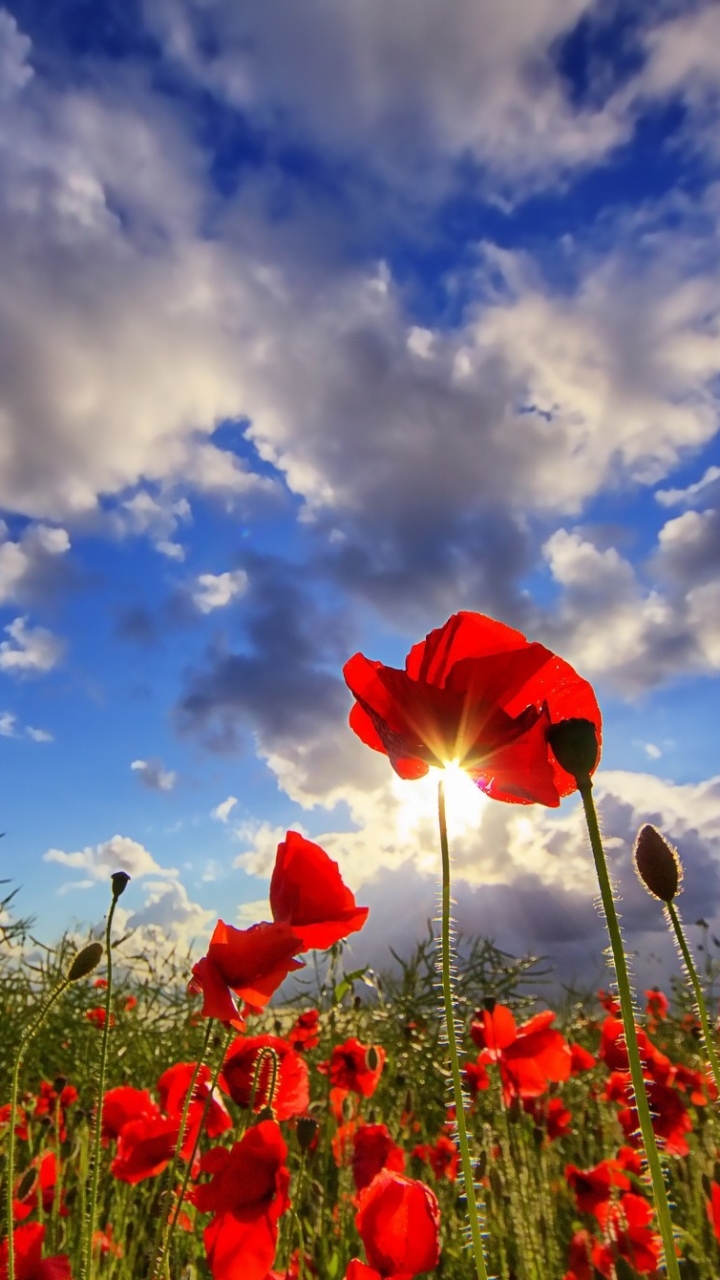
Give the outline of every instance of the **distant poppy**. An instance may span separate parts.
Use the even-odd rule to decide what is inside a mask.
[[[717,1242],[720,1246],[720,1185],[713,1181],[710,1185],[711,1196],[710,1200],[706,1201],[706,1207],[707,1215]]]
[[[308,1009],[299,1014],[288,1035],[287,1039],[293,1049],[302,1052],[315,1048],[319,1044],[320,1036],[319,1026],[320,1016],[318,1009]]]
[[[572,1058],[569,1046],[561,1033],[551,1027],[556,1015],[548,1010],[536,1015],[518,1028],[510,1008],[497,1003],[491,1011],[484,1009],[478,1011],[470,1029],[472,1039],[483,1048],[478,1061],[482,1063],[496,1062],[499,1066],[505,1097],[508,1102],[514,1097],[536,1097],[545,1092],[550,1082],[560,1082],[569,1078]]]
[[[253,1127],[230,1149],[215,1147],[202,1158],[201,1169],[213,1175],[211,1182],[196,1188],[194,1195],[196,1207],[202,1212],[212,1212],[215,1216],[204,1232],[207,1260],[214,1280],[235,1280],[239,1275],[245,1280],[265,1280],[274,1260],[277,1241],[277,1222],[289,1205],[288,1192],[290,1177],[286,1164],[287,1148],[278,1125],[269,1119]]]
[[[274,921],[289,925],[301,940],[301,951],[313,948],[326,949],[364,926],[369,908],[357,908],[352,892],[344,885],[338,866],[321,847],[307,840],[297,832],[289,831],[284,842],[279,843],[270,886],[270,904]]]
[[[17,1227],[13,1233],[15,1261],[15,1280],[72,1280],[69,1260],[66,1254],[42,1258],[42,1245],[45,1233],[45,1227],[38,1223],[29,1223]],[[6,1237],[0,1244],[0,1280],[8,1280],[8,1242]]]
[[[571,1068],[570,1072],[571,1076],[576,1076],[583,1072],[591,1070],[597,1063],[597,1059],[585,1048],[578,1043],[574,1042],[570,1043],[571,1061]]]
[[[42,1080],[35,1106],[34,1114],[35,1118],[47,1115],[54,1125],[57,1116],[59,1123],[58,1136],[61,1142],[65,1141],[67,1134],[66,1122],[68,1109],[78,1101],[79,1095],[77,1090],[73,1085],[65,1084],[58,1090],[54,1085]]]
[[[555,808],[563,797],[576,790],[576,779],[562,768],[547,744],[547,730],[564,719],[591,720],[600,742],[601,716],[592,687],[566,662],[540,644],[528,642],[520,632],[479,613],[459,612],[413,647],[407,657],[404,670],[394,669],[356,653],[344,666],[345,679],[356,700],[350,714],[350,725],[365,744],[387,755],[396,773],[405,780],[423,777],[430,766],[443,767],[452,761],[464,769],[489,797],[512,803],[541,803]]]
[[[456,1181],[458,1166],[459,1156],[456,1144],[447,1134],[443,1133],[439,1136],[434,1144],[420,1144],[415,1147],[412,1154],[429,1165],[436,1179],[439,1180],[444,1177],[452,1182]]]
[[[571,1268],[565,1274],[562,1280],[593,1280],[592,1248],[594,1243],[593,1237],[587,1230],[583,1229],[574,1233],[570,1243],[568,1260]]]
[[[242,931],[218,921],[205,956],[194,966],[190,990],[203,992],[204,1000],[202,1014],[206,1017],[213,1017],[243,1030],[244,1023],[230,994],[230,990],[254,1009],[262,1009],[290,972],[303,967],[294,957],[302,948],[302,940],[287,924],[262,922]]]
[[[392,1138],[386,1124],[360,1124],[353,1135],[353,1150],[351,1166],[356,1189],[359,1192],[369,1185],[382,1169],[387,1169],[402,1172],[405,1166],[405,1155],[402,1149]]]
[[[640,1276],[655,1273],[661,1259],[661,1244],[659,1236],[652,1230],[653,1211],[650,1205],[640,1196],[627,1191],[618,1202],[607,1202],[597,1210],[604,1238],[593,1250],[593,1263],[605,1280],[613,1280],[617,1274],[616,1263],[618,1256],[626,1259]]]
[[[440,1254],[440,1212],[437,1198],[428,1186],[398,1173],[384,1168],[360,1194],[355,1222],[369,1263],[383,1278],[398,1277],[411,1277],[436,1267]]]
[[[282,1121],[306,1112],[310,1103],[308,1067],[302,1057],[283,1039],[269,1035],[259,1035],[252,1037],[240,1037],[231,1044],[225,1058],[223,1073],[231,1097],[236,1104],[245,1108],[250,1106],[258,1059],[263,1049],[274,1051],[278,1059],[276,1085],[273,1100],[269,1096],[272,1073],[272,1063],[268,1055],[259,1063],[253,1109],[258,1112],[267,1105],[272,1105],[276,1120]]]
[[[86,1020],[99,1028],[104,1028],[107,1018],[107,1013],[104,1007],[100,1006],[86,1011],[85,1016]],[[110,1017],[110,1026],[115,1026],[115,1017],[111,1012]]]
[[[356,1037],[351,1037],[341,1044],[334,1047],[330,1059],[317,1065],[321,1073],[329,1076],[331,1084],[334,1088],[353,1092],[364,1097],[370,1097],[374,1093],[379,1081],[385,1060],[385,1051],[379,1046],[362,1044]]]
[[[220,1095],[221,1079],[213,1092],[210,1103],[206,1110],[212,1075],[209,1067],[202,1063],[199,1069],[189,1110],[189,1128],[199,1125],[204,1114],[204,1130],[211,1139],[217,1138],[232,1128],[232,1121]],[[162,1108],[169,1115],[181,1116],[190,1085],[197,1063],[175,1063],[160,1076],[157,1087]]]
[[[565,1136],[569,1130],[572,1120],[572,1114],[560,1097],[522,1098],[523,1110],[532,1116],[536,1126],[540,1130],[544,1129],[548,1141],[555,1141]]]
[[[684,1156],[689,1153],[689,1147],[685,1135],[693,1131],[693,1124],[686,1104],[681,1094],[668,1085],[651,1081],[645,1084],[651,1113],[653,1130],[665,1153],[669,1155]],[[631,1090],[628,1090],[628,1105],[618,1113],[618,1118],[625,1134],[626,1140],[632,1145],[639,1145],[640,1141],[638,1134],[639,1120]]]

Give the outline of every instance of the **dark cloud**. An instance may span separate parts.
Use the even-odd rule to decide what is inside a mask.
[[[160,638],[160,632],[156,618],[148,609],[143,606],[137,605],[120,610],[116,621],[115,634],[119,639],[148,648],[158,643]]]
[[[249,587],[243,602],[244,648],[237,653],[220,640],[208,654],[204,665],[187,673],[185,690],[176,707],[176,721],[181,732],[196,734],[214,751],[234,750],[243,731],[257,733],[260,745],[268,749],[283,739],[312,737],[323,723],[336,724],[347,710],[348,694],[343,682],[324,668],[323,663],[332,657],[336,670],[340,656],[350,652],[342,616],[318,604],[303,577],[302,568],[273,560],[248,559]]]

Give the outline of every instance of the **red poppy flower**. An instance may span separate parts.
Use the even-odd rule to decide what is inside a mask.
[[[47,1115],[53,1124],[59,1119],[58,1136],[61,1142],[65,1142],[67,1135],[66,1119],[69,1107],[76,1103],[79,1097],[77,1089],[69,1084],[63,1084],[59,1091],[54,1085],[42,1080],[34,1111],[35,1118]]]
[[[94,1251],[105,1257],[109,1255],[115,1257],[122,1257],[124,1253],[123,1245],[113,1239],[113,1229],[112,1225],[108,1223],[106,1227],[101,1230],[96,1230],[93,1234],[92,1243]]]
[[[536,1097],[545,1092],[549,1083],[563,1081],[570,1077],[571,1055],[567,1042],[561,1033],[550,1028],[556,1014],[549,1010],[538,1014],[518,1028],[509,1008],[496,1003],[492,1011],[486,1009],[478,1011],[470,1029],[472,1039],[483,1048],[478,1061],[484,1063],[495,1062],[499,1065],[505,1098],[508,1102],[514,1097]]]
[[[156,1118],[160,1116],[159,1107],[147,1090],[141,1090],[128,1086],[120,1086],[106,1092],[103,1099],[101,1136],[104,1146],[112,1139],[117,1139],[124,1126],[131,1121],[145,1117]]]
[[[622,1019],[610,1016],[604,1020],[601,1031],[601,1044],[598,1056],[604,1061],[611,1072],[629,1072],[629,1063]],[[658,1083],[666,1083],[672,1079],[673,1069],[670,1059],[655,1046],[642,1028],[636,1028],[639,1051],[645,1074]]]
[[[434,1144],[420,1144],[415,1147],[412,1154],[420,1159],[425,1163],[429,1164],[437,1181],[445,1176],[451,1182],[456,1181],[459,1159],[458,1152],[455,1142],[446,1134],[440,1134]]]
[[[104,1027],[107,1017],[106,1009],[101,1006],[86,1011],[85,1016],[86,1020],[101,1029]],[[111,1012],[110,1019],[110,1025],[112,1028],[115,1024],[115,1017]]]
[[[405,1153],[393,1140],[385,1124],[362,1124],[355,1131],[353,1141],[352,1172],[356,1188],[358,1192],[368,1186],[382,1169],[387,1169],[402,1172],[405,1166]]]
[[[522,1098],[523,1111],[531,1115],[538,1129],[544,1128],[548,1141],[554,1141],[566,1136],[572,1121],[572,1114],[560,1097],[548,1098]]]
[[[583,1170],[572,1164],[568,1164],[565,1169],[565,1177],[568,1184],[575,1194],[578,1209],[582,1212],[592,1214],[597,1217],[599,1208],[612,1199],[615,1189],[628,1190],[631,1184],[620,1161],[612,1159],[605,1159],[592,1168]]]
[[[262,1009],[290,972],[304,967],[292,957],[302,949],[301,938],[285,923],[260,923],[241,931],[218,920],[206,955],[193,968],[193,978],[189,989],[203,992],[204,1000],[202,1014],[206,1017],[213,1017],[243,1030],[244,1025],[230,994],[230,990],[254,1009]]]
[[[162,1173],[172,1158],[180,1133],[180,1116],[166,1117],[159,1114],[155,1116],[149,1115],[127,1122],[119,1132],[116,1155],[111,1164],[111,1172],[118,1180],[133,1184]],[[188,1139],[186,1138],[183,1150],[187,1154]]]
[[[292,1048],[301,1052],[317,1047],[320,1039],[319,1029],[320,1015],[318,1009],[310,1009],[300,1013],[288,1035],[288,1040]]]
[[[411,1277],[436,1267],[440,1254],[440,1212],[437,1199],[430,1188],[399,1173],[384,1168],[360,1194],[358,1211],[355,1220],[370,1265],[384,1278]]]
[[[221,1099],[218,1089],[214,1090],[207,1112],[204,1107],[209,1094],[212,1075],[209,1067],[202,1063],[198,1073],[189,1110],[189,1128],[197,1128],[205,1112],[204,1130],[211,1139],[217,1138],[232,1128],[232,1121]],[[166,1070],[158,1080],[158,1090],[163,1110],[169,1115],[182,1115],[187,1094],[197,1063],[176,1063]],[[222,1087],[222,1077],[217,1083]]]
[[[467,1062],[464,1068],[464,1080],[469,1094],[472,1101],[475,1100],[478,1092],[487,1090],[490,1086],[490,1081],[484,1062],[478,1060],[475,1062]]]
[[[56,1255],[42,1259],[42,1245],[46,1229],[40,1223],[24,1224],[16,1228],[13,1234],[15,1253],[15,1280],[72,1280],[69,1260],[67,1255]],[[0,1244],[0,1280],[8,1280],[8,1243],[6,1238]]]
[[[260,1065],[255,1091],[254,1108],[256,1112],[268,1105],[272,1106],[276,1119],[282,1121],[306,1112],[310,1103],[308,1067],[302,1057],[293,1050],[285,1040],[271,1035],[261,1035],[253,1037],[240,1037],[233,1042],[226,1055],[223,1072],[230,1096],[237,1105],[246,1108],[250,1106],[257,1061],[263,1049],[271,1049],[277,1054],[278,1062],[276,1085],[273,1100],[268,1097],[272,1076],[272,1063],[269,1055],[265,1055]]]
[[[357,907],[352,893],[344,884],[338,866],[321,847],[305,839],[297,832],[289,831],[284,842],[279,844],[270,886],[270,903],[274,921],[289,925],[301,939],[301,949],[326,949],[362,928],[367,918],[369,909]]]
[[[356,1037],[351,1037],[342,1044],[335,1047],[329,1060],[319,1064],[317,1069],[323,1074],[328,1075],[333,1088],[356,1093],[364,1097],[370,1097],[375,1091],[381,1075],[385,1058],[385,1051],[379,1046],[362,1044]]]
[[[646,1012],[651,1019],[656,1022],[666,1020],[669,1007],[669,1001],[662,991],[656,988],[645,991],[646,1001]]]
[[[591,1070],[597,1064],[597,1059],[586,1049],[578,1043],[570,1043],[571,1059],[571,1076],[576,1076],[583,1072]]]
[[[244,1280],[265,1280],[275,1258],[278,1220],[289,1205],[288,1191],[290,1176],[286,1165],[287,1149],[278,1125],[273,1121],[264,1121],[249,1130],[230,1150],[215,1147],[202,1158],[201,1169],[214,1175],[211,1182],[196,1189],[194,1199],[198,1210],[216,1214],[204,1233],[207,1258],[214,1280],[234,1280],[241,1275]]]
[[[15,1114],[16,1121],[15,1130],[15,1134],[18,1139],[24,1141],[28,1141],[28,1117],[25,1109],[17,1106]],[[0,1106],[0,1130],[9,1125],[12,1111],[11,1104],[7,1103]]]
[[[590,1233],[585,1229],[575,1232],[570,1242],[568,1259],[571,1269],[565,1273],[563,1280],[593,1280],[592,1248],[594,1241]]]
[[[598,1208],[598,1216],[605,1240],[593,1249],[593,1263],[605,1280],[613,1280],[617,1273],[616,1262],[618,1257],[625,1258],[639,1275],[646,1275],[655,1272],[660,1262],[661,1252],[660,1238],[650,1227],[654,1215],[651,1206],[640,1196],[628,1192],[617,1202],[608,1202]]]
[[[693,1125],[685,1102],[681,1094],[670,1086],[651,1081],[646,1086],[654,1133],[661,1141],[661,1146],[667,1155],[685,1156],[689,1153],[689,1147],[685,1135],[693,1130]],[[632,1091],[628,1089],[629,1105],[618,1113],[618,1117],[628,1142],[639,1146],[640,1140],[638,1133],[639,1120],[637,1111],[632,1101]]]
[[[547,742],[547,729],[564,719],[581,718],[593,722],[600,742],[601,716],[592,687],[571,666],[538,643],[529,643],[521,633],[479,613],[459,612],[410,650],[402,671],[356,654],[346,663],[343,675],[356,700],[350,715],[350,726],[367,745],[387,755],[398,776],[412,780],[426,775],[429,766],[443,767],[454,761],[492,798],[513,803],[541,803],[554,807],[576,788],[576,780],[559,765]]]

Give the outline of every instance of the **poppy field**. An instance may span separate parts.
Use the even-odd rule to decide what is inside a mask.
[[[0,950],[0,1141],[4,1230],[0,1242],[0,1280],[410,1280],[414,1276],[516,1280],[622,1280],[639,1276],[716,1280],[720,1272],[720,1140],[716,1009],[707,1003],[676,905],[682,874],[677,853],[652,826],[641,828],[633,855],[638,874],[674,931],[685,968],[668,993],[652,989],[634,1001],[592,798],[592,778],[600,759],[601,719],[593,690],[564,660],[492,619],[464,612],[412,648],[402,671],[354,655],[344,673],[355,700],[349,726],[405,779],[437,768],[441,896],[440,929],[386,974],[347,969],[346,943],[366,924],[367,912],[324,849],[292,830],[278,846],[265,921],[243,930],[219,920],[204,954],[159,971],[113,931],[115,905],[132,887],[121,869],[112,876],[104,936],[78,949],[64,942],[25,961]],[[538,964],[508,957],[489,942],[453,938],[442,767],[461,767],[494,801],[552,806],[578,790],[588,822],[588,858],[594,856],[613,965],[605,992],[569,996],[551,1009],[538,993]]]

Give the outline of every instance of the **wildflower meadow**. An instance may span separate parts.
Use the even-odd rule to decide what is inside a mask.
[[[351,730],[405,780],[437,771],[439,917],[415,952],[382,972],[350,968],[346,943],[365,926],[368,913],[324,849],[292,830],[278,845],[265,921],[241,930],[219,919],[203,956],[175,957],[161,973],[114,927],[115,904],[134,887],[122,870],[111,876],[104,933],[80,947],[37,948],[19,921],[0,948],[2,1219],[0,1278],[7,1280],[403,1280],[430,1275],[453,1280],[630,1280],[634,1277],[716,1280],[720,1272],[720,1072],[716,1014],[707,989],[712,960],[698,968],[680,914],[683,858],[652,825],[642,827],[630,857],[676,939],[680,963],[667,990],[635,991],[593,801],[593,778],[600,763],[602,724],[594,689],[566,661],[503,623],[461,611],[411,649],[402,669],[357,654],[346,663]],[[607,986],[596,994],[573,991],[546,1007],[540,962],[508,956],[490,942],[457,936],[452,921],[452,849],[447,835],[445,769],[463,770],[494,804],[558,806],[579,791],[609,940]]]

